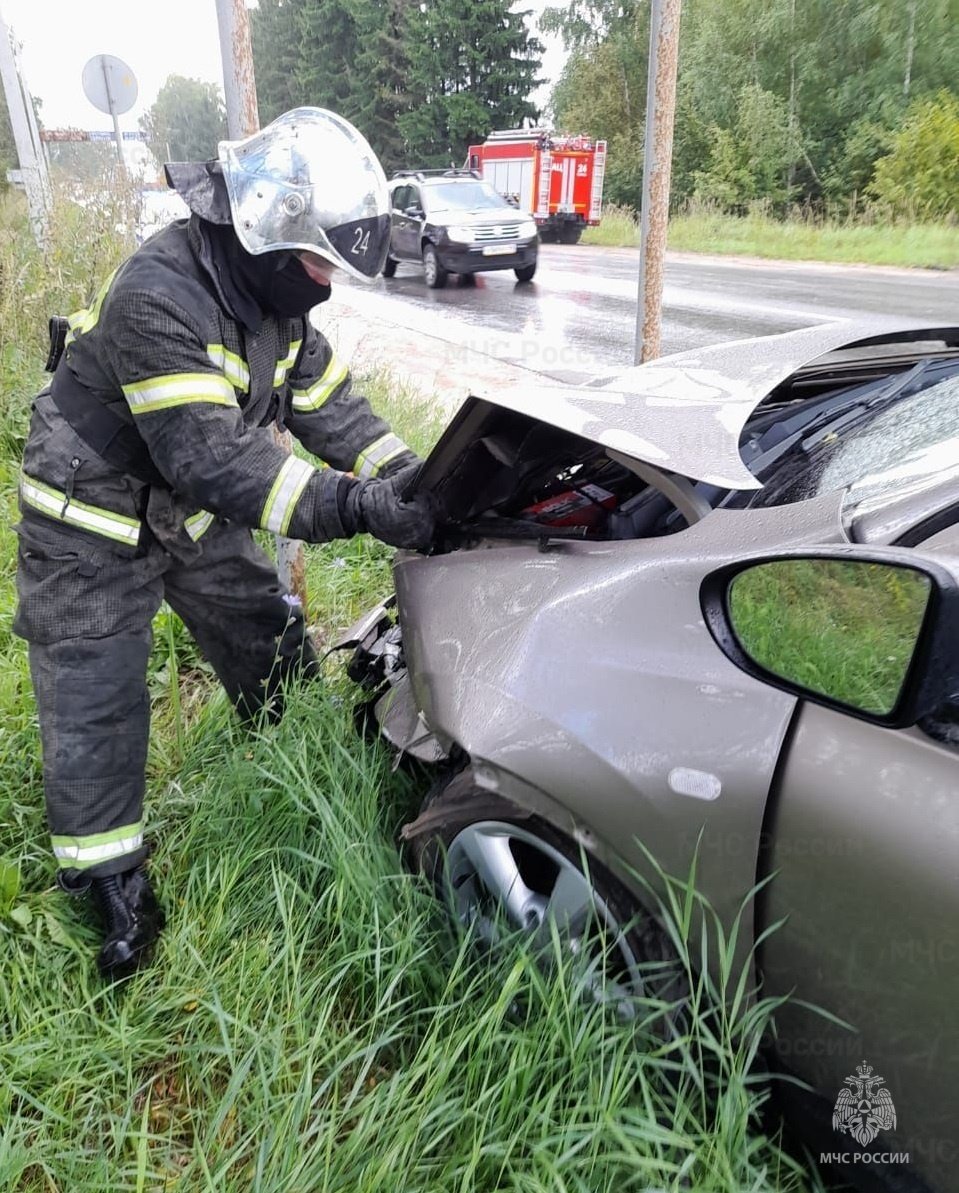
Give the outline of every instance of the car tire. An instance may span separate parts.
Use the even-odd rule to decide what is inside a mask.
[[[395,275],[398,263],[395,259],[388,255],[385,260],[382,270],[382,275],[386,278],[391,278]]]
[[[530,265],[518,268],[514,270],[518,282],[523,283],[531,281],[536,273],[537,263],[535,261]]]
[[[473,933],[478,945],[492,952],[505,916],[510,928],[550,950],[554,924],[565,953],[587,962],[587,978],[582,988],[590,1000],[608,1007],[619,1018],[633,1018],[636,998],[663,998],[668,1006],[681,1003],[687,985],[666,933],[604,865],[591,856],[584,867],[584,851],[551,824],[479,786],[470,767],[439,783],[427,797],[418,819],[403,828],[411,863],[429,880],[454,923]],[[522,908],[513,896],[520,889],[530,896]]]
[[[560,235],[560,242],[565,245],[574,245],[578,243],[582,234],[582,225],[578,224],[565,224]]]
[[[427,287],[437,289],[445,288],[449,275],[448,271],[441,265],[433,245],[427,242],[423,247],[422,257]]]

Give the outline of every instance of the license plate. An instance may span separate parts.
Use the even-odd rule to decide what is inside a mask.
[[[488,256],[512,254],[515,252],[515,246],[511,245],[496,245],[483,247],[482,254]]]

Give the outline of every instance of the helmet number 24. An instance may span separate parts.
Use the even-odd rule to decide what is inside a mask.
[[[362,228],[358,227],[355,231],[355,238],[351,248],[352,255],[361,254],[365,256],[369,247],[370,231],[364,232]]]

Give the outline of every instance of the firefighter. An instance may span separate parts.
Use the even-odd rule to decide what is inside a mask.
[[[192,214],[151,237],[106,280],[90,307],[70,317],[51,385],[36,398],[21,474],[16,632],[26,639],[40,722],[47,814],[61,889],[73,894],[92,890],[105,932],[97,963],[107,977],[125,976],[147,957],[165,919],[145,871],[143,804],[149,713],[146,679],[152,619],[164,597],[185,623],[243,717],[278,716],[283,681],[318,668],[298,605],[280,585],[274,564],[252,539],[252,527],[316,543],[367,532],[392,545],[419,549],[432,537],[432,513],[424,496],[403,500],[419,460],[351,387],[348,369],[310,322],[308,311],[329,297],[334,272],[369,281],[380,272],[389,243],[389,201],[383,170],[363,136],[331,111],[305,107],[290,111],[245,141],[221,143],[217,161],[167,165],[167,182],[185,198]],[[273,425],[285,426],[327,469],[287,452],[276,442]]]

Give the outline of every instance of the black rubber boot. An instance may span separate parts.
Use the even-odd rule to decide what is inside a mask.
[[[156,898],[144,869],[138,868],[107,877],[94,877],[91,887],[103,921],[105,938],[97,957],[98,968],[105,977],[114,979],[128,976],[149,959],[151,948],[165,924],[165,916]]]

